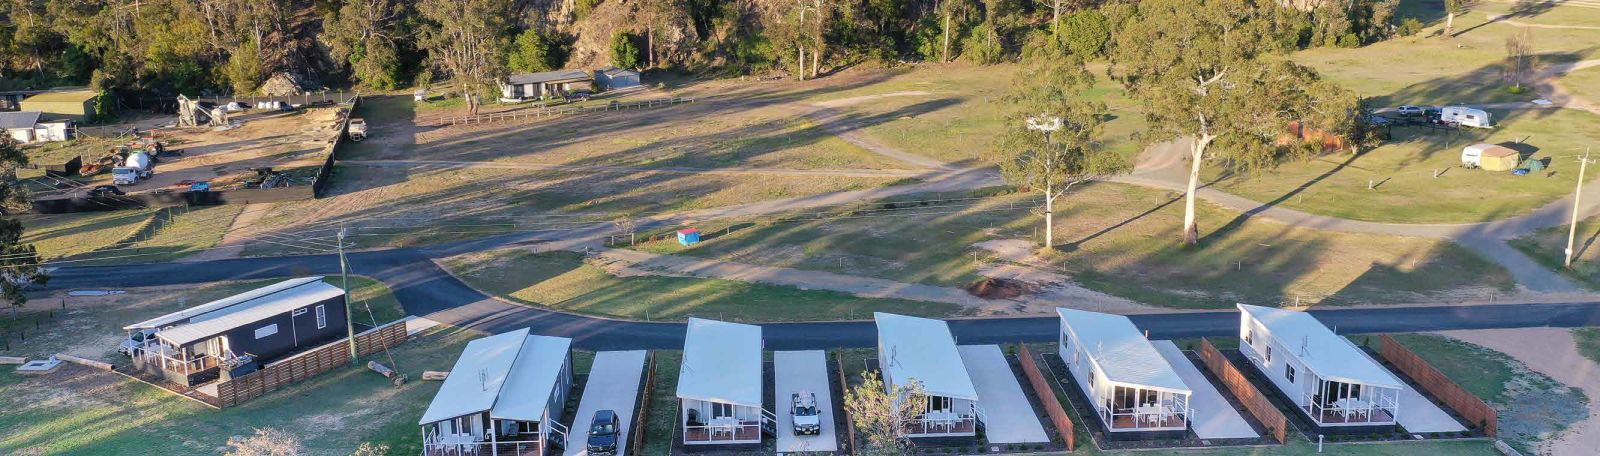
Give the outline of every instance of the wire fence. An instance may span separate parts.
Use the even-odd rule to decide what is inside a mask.
[[[673,98],[645,100],[633,102],[623,102],[615,101],[602,105],[547,107],[539,107],[501,112],[459,116],[449,116],[436,119],[434,123],[440,126],[447,125],[451,126],[518,121],[547,118],[597,112],[642,109],[664,107],[695,102],[693,97],[675,97]]]

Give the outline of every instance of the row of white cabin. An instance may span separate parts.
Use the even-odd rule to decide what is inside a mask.
[[[549,441],[565,441],[569,426],[557,421],[572,385],[571,339],[532,335],[525,329],[471,341],[420,421],[426,454],[543,454]],[[1356,426],[1395,425],[1402,383],[1377,363],[1308,314],[1241,304],[1240,350],[1288,398],[1319,426]],[[1107,431],[1114,433],[1186,432],[1193,418],[1192,390],[1127,317],[1061,308],[1058,348],[1060,356]],[[766,408],[762,329],[758,326],[693,318],[688,323],[676,393],[680,403],[679,421],[684,445],[756,445],[776,429],[776,415]],[[918,415],[906,424],[911,437],[973,437],[986,420],[975,387],[958,352],[955,339],[945,321],[876,312],[878,360],[887,392],[916,382],[924,393]]]
[[[1240,352],[1318,427],[1393,426],[1397,421],[1402,383],[1382,366],[1307,313],[1241,304]],[[1127,317],[1061,308],[1057,310],[1060,320],[1059,354],[1105,429],[1111,433],[1185,432],[1196,412],[1190,407],[1193,391]]]

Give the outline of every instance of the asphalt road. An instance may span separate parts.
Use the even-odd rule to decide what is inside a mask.
[[[428,259],[439,251],[394,249],[349,253],[351,270],[387,283],[407,312],[443,323],[493,333],[528,327],[538,334],[572,337],[579,348],[598,350],[681,348],[684,329],[683,323],[627,321],[539,309],[489,298],[456,279]],[[1457,329],[1600,326],[1600,302],[1579,303],[1490,305],[1316,310],[1311,313],[1341,333],[1412,332]],[[220,281],[338,274],[339,266],[334,254],[119,266],[69,267],[54,271],[48,289],[111,289],[137,286],[199,284]],[[875,332],[871,321],[763,324],[768,350],[788,350],[875,346]],[[953,319],[952,331],[961,344],[1054,341],[1058,335],[1054,317]],[[1239,323],[1237,311],[1135,315],[1130,318],[1155,339],[1235,336]]]

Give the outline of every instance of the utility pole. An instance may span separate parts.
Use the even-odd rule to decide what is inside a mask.
[[[355,363],[358,357],[358,353],[353,323],[353,315],[350,304],[350,291],[348,287],[348,270],[345,252],[345,243],[346,229],[341,225],[340,230],[337,236],[337,242],[339,261],[341,272],[341,287],[344,291],[343,298],[346,317],[348,340],[349,345],[351,362]]]
[[[1572,263],[1574,254],[1575,238],[1579,220],[1581,191],[1583,186],[1585,173],[1587,164],[1590,160],[1590,152],[1587,148],[1580,161],[1580,170],[1577,181],[1573,204],[1572,216],[1569,229],[1569,236],[1565,252],[1564,268],[1572,269]]]

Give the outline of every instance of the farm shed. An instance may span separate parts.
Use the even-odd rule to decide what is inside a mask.
[[[1059,308],[1057,312],[1060,320],[1059,354],[1107,430],[1113,434],[1139,435],[1184,434],[1191,419],[1190,407],[1192,391],[1170,364],[1125,316]]]
[[[977,404],[978,396],[973,382],[956,346],[955,341],[945,321],[899,315],[879,312],[874,314],[878,334],[877,349],[885,388],[892,393],[897,387],[915,382],[920,384],[927,403],[919,408],[923,412],[916,418],[906,423],[910,437],[974,437],[983,415]]]
[[[20,109],[24,111],[38,111],[43,113],[45,119],[50,120],[66,119],[76,122],[87,122],[92,121],[96,111],[95,105],[100,93],[89,89],[75,89],[71,90],[50,91],[30,96],[22,100]]]
[[[687,445],[761,444],[763,432],[768,432],[776,426],[776,416],[764,408],[763,345],[761,328],[757,326],[695,318],[691,318],[688,323],[676,395],[680,402],[683,443]]]
[[[71,120],[41,121],[42,113],[35,111],[22,111],[20,112],[0,112],[0,129],[8,136],[20,143],[27,144],[56,141],[64,141],[70,138]]]
[[[613,67],[606,67],[595,70],[595,81],[601,90],[614,90],[635,87],[641,85],[640,74],[638,71]]]
[[[568,438],[569,427],[559,421],[572,386],[571,339],[530,334],[530,329],[523,329],[477,339],[468,343],[420,420],[425,455],[494,454],[543,456],[553,445],[564,446]]]
[[[1391,427],[1397,423],[1402,382],[1345,338],[1337,335],[1309,313],[1241,304],[1237,304],[1241,314],[1240,351],[1300,411],[1325,430],[1337,431],[1342,428]]]
[[[501,86],[501,101],[514,102],[551,97],[563,97],[575,92],[588,92],[593,90],[595,79],[587,70],[559,70],[546,72],[510,75]]]
[[[160,376],[180,385],[191,386],[253,372],[261,366],[304,348],[313,347],[340,338],[347,332],[344,293],[342,289],[324,282],[320,276],[289,280],[123,327],[131,335],[122,347],[133,359],[135,367]]]

